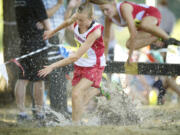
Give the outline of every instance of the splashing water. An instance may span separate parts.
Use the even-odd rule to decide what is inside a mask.
[[[86,118],[82,119],[82,120],[78,125],[94,126],[105,125],[134,125],[141,124],[142,121],[148,117],[149,117],[148,112],[144,112],[144,110],[138,108],[141,106],[140,102],[136,100],[132,100],[122,89],[121,87],[121,90],[116,90],[119,89],[117,86],[112,86],[116,84],[112,84],[110,87],[112,89],[108,91],[111,97],[108,101],[105,97],[96,97],[97,102],[96,109],[87,114],[86,113]],[[71,119],[65,117],[62,113],[54,111],[47,106],[45,106],[44,111],[45,109],[46,116],[47,116],[45,120],[46,126],[62,126],[73,125]]]
[[[99,120],[99,124],[102,125],[132,125],[141,124],[141,123],[144,119],[148,117],[149,112],[144,112],[142,109],[138,108],[142,106],[139,100],[132,100],[132,98],[127,95],[123,90],[121,84],[113,83],[111,83],[109,87],[110,88],[107,88],[110,95],[110,100],[108,100],[104,97],[98,97],[97,100],[98,100],[96,109],[92,115],[96,116]]]
[[[44,108],[46,116],[47,116],[45,120],[46,124],[44,125],[49,126],[62,126],[71,125],[72,123],[70,122],[72,121],[66,118],[65,117],[64,115],[59,112],[57,112],[53,110],[47,106],[44,107]]]
[[[105,98],[100,97],[98,100],[98,106],[96,112],[95,112],[98,117],[100,118],[101,124],[102,125],[112,124],[113,125],[129,125],[140,124],[142,120],[142,118],[141,111],[137,109],[138,103],[139,102],[134,101],[130,98],[122,91],[118,92],[119,91],[114,91],[110,93],[111,97],[111,99],[110,100],[106,100]]]

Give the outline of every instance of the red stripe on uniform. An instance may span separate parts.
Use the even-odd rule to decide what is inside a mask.
[[[101,28],[101,32],[103,32],[104,27],[102,25],[98,25],[96,26],[87,34],[86,38],[86,40],[90,33],[91,33],[96,30],[96,29]]]

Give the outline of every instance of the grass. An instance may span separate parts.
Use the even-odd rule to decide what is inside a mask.
[[[0,135],[25,135],[23,134],[30,135],[103,135],[121,135],[119,134],[126,135],[156,135],[160,134],[169,135],[176,135],[180,132],[176,131],[180,129],[170,130],[162,129],[158,127],[159,128],[145,129],[141,129],[141,127],[129,126],[122,127],[114,126],[109,126],[91,127],[86,127],[88,126],[80,127],[74,127],[70,126],[72,127],[65,127],[47,128],[6,128],[0,129],[1,132]]]
[[[0,111],[0,135],[179,135],[180,127],[180,104],[173,104],[167,101],[167,104],[166,104],[162,106],[144,106],[138,107],[146,114],[147,112],[147,117],[142,123],[138,125],[120,126],[114,125],[92,126],[72,126],[72,125],[61,127],[43,127],[37,123],[40,123],[37,121],[32,121],[21,123],[17,123],[15,119],[16,117],[17,110],[13,107],[15,104],[4,106],[3,107]]]

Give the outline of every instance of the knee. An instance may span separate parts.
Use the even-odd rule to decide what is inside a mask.
[[[39,85],[44,85],[44,81],[40,80],[41,81],[36,81],[32,84]]]
[[[72,98],[73,100],[77,100],[79,98],[80,94],[78,91],[79,90],[72,90]]]
[[[126,46],[129,50],[130,48],[130,38],[126,43]]]
[[[45,81],[35,81],[37,82],[33,82],[33,88],[36,89],[40,90],[44,90],[45,87],[44,82]]]
[[[144,30],[148,29],[148,25],[147,24],[142,22],[139,27],[140,29]]]
[[[27,86],[27,85],[29,81],[27,80],[17,80],[16,85]]]

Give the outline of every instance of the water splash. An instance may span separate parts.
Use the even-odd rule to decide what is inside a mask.
[[[141,114],[136,107],[137,106],[134,102],[133,104],[132,101],[125,93],[119,92],[115,92],[117,93],[111,93],[111,99],[108,101],[105,100],[107,99],[101,98],[98,99],[99,101],[96,113],[99,117],[101,122],[101,125],[113,124],[114,125],[130,125],[139,124],[142,120]]]
[[[140,102],[138,100],[134,100],[125,93],[121,87],[117,87],[117,84],[112,84],[108,87],[112,88],[107,92],[109,92],[111,97],[109,101],[104,97],[96,97],[96,107],[88,113],[88,110],[85,114],[85,118],[81,119],[83,120],[76,125],[80,125],[93,126],[108,125],[134,125],[141,124],[144,120],[151,116],[154,113],[145,111],[144,110],[140,108],[138,108],[142,106]],[[45,120],[46,126],[61,126],[74,125],[72,122],[71,118],[67,118],[61,113],[53,110],[47,106],[45,106],[44,110],[45,110],[46,117],[47,116]]]
[[[45,106],[44,108],[46,116],[45,122],[46,124],[44,125],[49,126],[63,126],[70,125],[72,124],[71,120],[66,118],[62,113],[58,112],[55,111],[50,108],[51,107]]]
[[[144,118],[142,110],[138,109],[138,107],[142,105],[141,104],[138,100],[132,100],[122,89],[122,88],[116,86],[116,87],[109,86],[112,88],[109,91],[111,98],[110,100],[107,100],[103,97],[99,97],[98,99],[98,103],[97,108],[95,112],[95,114],[100,120],[101,125],[105,125],[109,124],[116,125],[129,125],[140,124],[143,120]],[[114,85],[113,83],[112,85]],[[120,89],[122,90],[119,90]]]

